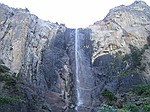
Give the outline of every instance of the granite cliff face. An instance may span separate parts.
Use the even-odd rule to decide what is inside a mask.
[[[110,10],[107,16],[103,20],[95,22],[94,24],[85,29],[80,28],[78,29],[71,29],[62,24],[52,23],[48,21],[44,21],[33,15],[26,9],[14,9],[0,3],[0,64],[7,66],[10,70],[9,75],[23,81],[23,83],[17,82],[17,86],[20,88],[24,95],[23,99],[20,103],[15,105],[15,108],[11,105],[12,112],[72,112],[76,111],[81,112],[96,112],[99,107],[104,101],[104,99],[101,94],[104,89],[106,88],[117,94],[122,94],[127,91],[135,85],[150,82],[150,60],[149,56],[150,52],[149,45],[150,47],[150,7],[145,2],[137,1],[129,6],[120,6]],[[2,111],[5,112],[10,111],[4,106],[2,106]],[[0,93],[3,96],[7,96],[7,94]],[[0,73],[3,77],[5,73]],[[2,87],[0,91],[3,91]]]
[[[92,66],[93,74],[95,77],[95,86],[96,88],[94,94],[95,101],[93,102],[99,102],[96,96],[100,96],[99,95],[104,88],[106,88],[112,91],[117,94],[123,93],[127,91],[135,85],[147,82],[150,82],[149,61],[149,56],[150,48],[149,50],[150,20],[150,7],[145,4],[147,3],[139,1],[141,2],[136,1],[132,4],[128,6],[123,6],[123,5],[110,10],[108,14],[102,21],[98,21],[94,23],[94,25],[89,26],[89,29],[91,29],[91,41],[93,41],[92,48],[93,46],[92,59]]]
[[[44,21],[35,16],[30,14],[28,10],[8,8],[10,7],[1,4],[0,13],[0,21],[1,25],[0,38],[0,58],[9,69],[10,67],[10,72],[12,72],[13,76],[20,78],[23,80],[26,86],[23,86],[27,102],[29,103],[24,111],[25,112],[33,111],[37,112],[46,111],[60,111],[65,110],[68,104],[69,104],[69,100],[67,98],[71,88],[69,84],[72,78],[71,68],[69,65],[69,55],[67,54],[66,45],[69,44],[69,38],[67,39],[66,33],[67,33],[66,29],[67,29],[64,25],[60,25],[46,21]],[[46,107],[42,108],[44,104],[40,105],[40,102],[46,102]],[[36,99],[32,97],[39,97]]]

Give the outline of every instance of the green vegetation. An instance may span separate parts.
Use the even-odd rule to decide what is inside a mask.
[[[124,61],[128,61],[130,58],[130,56],[126,54],[125,55],[122,60]]]
[[[144,105],[142,110],[139,109],[143,107],[139,107],[134,104],[130,103],[126,103],[128,104],[125,104],[124,108],[120,109],[115,108],[112,106],[107,105],[105,104],[102,106],[101,106],[97,112],[150,112],[150,104],[148,105]]]
[[[116,78],[117,77],[122,77],[122,78],[126,76],[130,73],[132,73],[133,69],[132,68],[128,68],[119,73],[115,76],[112,77],[112,79]]]
[[[7,67],[3,65],[0,65],[0,73],[5,73],[9,71],[10,69]]]
[[[103,104],[98,111],[99,112],[150,112],[150,83],[148,84],[144,84],[136,85],[130,90],[122,95],[118,93],[117,95],[119,97],[116,97],[116,95],[109,90],[108,89],[104,89],[101,94],[103,96],[104,100]],[[144,47],[140,49],[135,46],[131,45],[129,46],[131,53],[127,55],[127,54],[122,58],[120,58],[123,63],[127,63],[129,66],[129,67],[122,70],[121,71],[119,67],[114,61],[109,63],[111,67],[113,71],[114,70],[115,75],[111,76],[112,79],[117,78],[115,77],[123,78],[135,72],[138,72],[145,71],[145,69],[147,65],[144,63],[142,63],[142,59],[144,59],[143,54],[145,53],[146,49],[149,49],[149,45],[150,45],[146,44],[143,46]],[[116,55],[116,57],[118,57],[123,54],[121,53],[123,52],[117,52]],[[149,65],[150,67],[150,62]],[[149,42],[150,44],[150,41]]]
[[[103,96],[108,100],[112,101],[116,101],[117,99],[117,98],[110,90],[106,89],[104,89],[103,93],[102,91],[102,96]]]
[[[137,46],[130,45],[129,47],[131,51],[132,67],[133,68],[140,68],[142,69],[140,70],[144,70],[144,68],[145,67],[141,66],[142,56],[144,53],[147,48],[148,50],[148,46],[146,43],[143,48],[141,50],[136,47]],[[141,68],[141,67],[142,67],[143,68]]]
[[[23,92],[20,90],[17,84],[18,82],[14,77],[7,75],[6,75],[3,81],[4,81],[3,89],[4,91],[8,91],[11,92],[13,96],[17,96],[21,98],[25,97],[24,96]]]
[[[20,90],[18,85],[17,84],[21,82],[20,80],[13,76],[12,77],[10,72],[9,74],[9,68],[5,67],[7,66],[1,65],[0,66],[1,69],[0,74],[0,82],[1,82],[4,84],[0,87],[2,87],[2,91],[7,92],[8,96],[19,96],[21,98],[22,96],[22,99],[24,95],[22,91]],[[1,98],[4,99],[6,98]]]
[[[10,105],[14,103],[15,102],[20,100],[19,97],[9,97],[3,96],[5,97],[0,96],[0,105],[4,105],[9,104]]]
[[[0,65],[0,80],[1,82],[5,82],[5,87],[8,87],[6,88],[11,87],[15,87],[17,82],[15,78],[16,77],[13,77],[9,75],[8,74],[8,73],[10,69],[7,67],[3,65]]]
[[[101,106],[97,112],[132,112],[132,111],[125,109],[119,109],[115,108],[112,106],[107,105],[103,104],[105,105]]]
[[[143,109],[144,111],[145,112],[150,112],[150,104],[146,104],[148,105],[144,105]]]
[[[120,66],[116,66],[115,62],[110,62],[110,66],[112,67],[112,71],[113,69],[115,73],[116,74],[109,78],[112,80],[117,77],[123,78],[126,77],[126,76],[131,74],[138,69],[140,71],[145,71],[146,67],[146,64],[142,63],[142,58],[145,51],[145,50],[149,48],[148,44],[146,44],[143,46],[144,47],[140,49],[135,46],[131,45],[129,45],[130,50],[131,52],[130,54],[126,54],[122,59],[122,57],[120,58],[123,63],[129,62],[128,63],[129,67],[124,69],[120,70],[121,69]],[[122,53],[123,52],[119,51],[116,53],[116,57],[118,57],[122,55]]]
[[[131,51],[132,65],[135,69],[136,68],[140,66],[141,66],[141,62],[142,58],[143,50],[140,50],[136,47],[132,45],[129,46],[129,47]]]
[[[149,48],[148,44],[145,44],[143,49],[149,49]]]
[[[4,82],[4,84],[3,88],[6,89],[14,89],[15,88],[16,90],[17,79],[14,77],[9,75],[9,71],[10,69],[3,65],[0,65],[0,82]]]
[[[99,108],[98,112],[117,112],[117,108],[116,110],[113,106],[106,105],[103,105],[103,106]]]
[[[97,112],[150,112],[150,83],[146,84],[140,84],[133,87],[130,91],[123,94],[123,97],[122,94],[118,94],[119,99],[110,91],[107,89],[106,89],[102,92],[102,96],[107,99],[105,103],[104,101],[105,104],[102,105]],[[120,104],[121,102],[121,106],[119,106]],[[118,102],[121,101],[120,103]],[[111,100],[113,101],[110,101]]]
[[[138,68],[139,70],[144,71],[145,70],[145,66],[141,63],[142,59],[142,57],[146,49],[148,49],[149,45],[148,47],[148,44],[146,44],[143,46],[144,47],[140,49],[135,46],[131,45],[129,45],[129,46],[131,53],[132,54],[128,54],[127,56],[127,54],[124,56],[123,61],[127,61],[131,62],[131,64],[130,68],[133,69],[133,70]]]
[[[16,87],[17,80],[13,77],[9,75],[5,74],[0,74],[0,81],[6,82],[5,83],[4,88],[6,89],[7,88],[8,89],[14,87]]]
[[[124,109],[129,111],[132,112],[139,112],[139,111],[138,107],[134,104],[130,103],[127,103],[124,107]]]
[[[149,95],[150,97],[150,83],[148,84],[144,84],[136,85],[132,90],[133,92],[139,95],[147,95],[148,96]]]
[[[7,105],[9,109],[10,105],[14,105],[15,103],[19,103],[23,100],[24,96],[24,94],[19,87],[20,81],[20,80],[15,77],[16,76],[11,73],[9,68],[3,65],[2,66],[0,62],[0,92],[1,90],[0,95],[0,112],[3,111],[3,106]],[[4,64],[3,62],[2,64]]]
[[[120,51],[116,52],[115,56],[118,57],[122,56],[122,51],[118,50]]]

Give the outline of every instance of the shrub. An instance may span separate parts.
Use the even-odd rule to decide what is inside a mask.
[[[124,108],[126,110],[133,112],[139,112],[139,110],[137,106],[131,103],[127,103]]]
[[[7,86],[11,86],[11,87],[16,85],[17,82],[15,78],[9,75],[5,74],[0,74],[0,81],[5,81],[5,85]]]
[[[144,105],[143,110],[144,108],[144,112],[150,112],[150,104],[146,105]]]
[[[8,79],[5,84],[8,86],[16,86],[16,82],[17,83],[15,78],[11,77],[9,77],[9,81]]]
[[[23,98],[24,97],[24,93],[23,92],[19,87],[17,84],[20,83],[24,83],[22,82],[21,81],[20,79],[18,83],[18,80],[16,78],[5,73],[6,74],[0,74],[0,83],[2,81],[4,84],[2,87],[3,90],[8,90],[6,91],[11,93],[12,96],[12,94],[16,96],[16,95]]]
[[[0,100],[0,105],[2,105],[9,104],[9,105],[19,100],[17,97],[2,97],[1,95]]]
[[[132,112],[132,111],[125,109],[117,109],[112,106],[106,105],[104,104],[103,106],[99,108],[98,112]]]
[[[116,101],[117,99],[117,98],[110,90],[106,89],[104,89],[102,93],[102,97],[103,96],[107,99],[113,101],[111,100]]]
[[[145,44],[143,49],[148,49],[148,47],[149,49],[148,44]]]
[[[124,58],[123,56],[123,61],[126,61],[130,59],[130,55],[125,54]]]
[[[102,105],[104,106],[100,107],[101,108],[97,111],[100,112],[118,112],[117,109],[116,109],[111,106],[107,105]]]
[[[137,85],[134,87],[133,87],[132,91],[137,94],[140,95],[150,95],[150,83],[148,84],[143,84]]]
[[[131,53],[130,55],[132,60],[132,67],[135,68],[139,68],[141,65],[142,55],[144,54],[145,50],[149,48],[148,45],[149,44],[145,44],[143,48],[139,49],[138,48],[138,47],[131,45],[129,45],[129,46]],[[143,67],[140,69],[144,70],[146,68]]]
[[[118,112],[132,112],[130,110],[122,109]]]
[[[131,51],[131,54],[133,67],[138,68],[136,67],[141,66],[142,54],[142,52],[136,47],[132,45],[129,46],[129,47]]]
[[[5,73],[9,71],[10,69],[7,67],[3,65],[0,65],[0,73]]]

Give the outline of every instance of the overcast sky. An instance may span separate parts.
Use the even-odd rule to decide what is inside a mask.
[[[52,22],[64,23],[67,27],[77,28],[78,27],[86,27],[95,22],[99,20],[102,20],[107,14],[111,8],[121,5],[129,5],[135,1],[136,0],[0,0],[0,3],[3,3],[9,6],[17,8],[27,8],[29,9],[31,13],[36,15],[40,18],[46,20],[48,20]],[[150,7],[150,0],[144,0],[145,1]]]

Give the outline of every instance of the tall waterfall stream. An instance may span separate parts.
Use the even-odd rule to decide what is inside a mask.
[[[75,60],[76,64],[75,62],[76,66],[76,84],[77,98],[77,102],[76,111],[78,108],[82,103],[82,101],[80,97],[81,96],[80,93],[80,86],[79,73],[80,75],[79,70],[79,64],[80,62],[79,63],[80,59],[79,45],[79,33],[77,32],[79,32],[77,28],[75,31]]]

